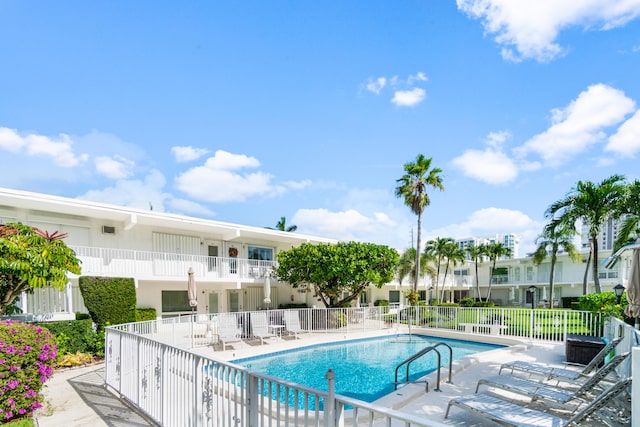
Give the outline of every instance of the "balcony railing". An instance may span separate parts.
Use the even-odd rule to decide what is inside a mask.
[[[71,246],[82,263],[82,275],[92,275],[116,277],[121,276],[144,278],[145,277],[186,277],[189,268],[193,268],[196,278],[213,280],[220,279],[257,279],[262,278],[276,266],[276,262],[232,257],[217,257],[121,249],[114,249],[94,247]]]

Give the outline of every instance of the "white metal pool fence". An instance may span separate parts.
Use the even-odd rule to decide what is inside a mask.
[[[195,315],[118,326],[107,328],[105,354],[106,384],[139,408],[152,419],[163,426],[246,426],[250,427],[295,426],[395,426],[416,427],[437,426],[441,423],[335,394],[332,390],[332,372],[327,372],[328,392],[313,389],[255,372],[235,364],[192,352],[186,348],[214,344],[217,334],[217,315]],[[296,309],[302,327],[313,333],[340,333],[346,336],[351,332],[397,327],[401,323],[458,330],[460,323],[493,324],[500,322],[509,327],[502,332],[506,335],[528,338],[561,341],[569,333],[615,336],[623,325],[615,322],[603,322],[603,317],[589,313],[565,310],[533,310],[492,308],[414,307],[390,309],[382,307],[344,309]],[[249,313],[224,313],[234,315],[244,339],[251,339]],[[281,325],[284,310],[268,310],[267,317],[272,324]],[[637,345],[637,336],[632,331],[626,339],[629,346]],[[480,328],[479,333],[490,331]]]

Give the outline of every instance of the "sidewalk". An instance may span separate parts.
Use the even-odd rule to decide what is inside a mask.
[[[86,367],[57,370],[43,388],[43,407],[36,412],[36,421],[38,427],[84,427],[89,425],[93,427],[156,426],[137,412],[125,401],[103,386],[104,382],[104,365],[100,364]]]

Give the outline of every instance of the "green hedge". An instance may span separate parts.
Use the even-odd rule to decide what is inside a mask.
[[[135,312],[135,318],[136,322],[145,321],[156,320],[157,318],[157,312],[155,308],[137,308]]]
[[[278,307],[278,308],[283,309],[289,309],[304,308],[308,308],[308,305],[305,303],[288,303],[284,304],[280,304]]]
[[[58,358],[70,353],[84,353],[98,356],[102,356],[104,352],[104,346],[103,335],[95,333],[92,322],[89,318],[85,320],[75,320],[39,323],[39,326],[48,330],[55,336],[56,342],[58,349]]]
[[[134,322],[136,319],[136,295],[134,282],[134,278],[113,278],[103,277],[81,276],[79,279],[79,287],[86,306],[93,320],[101,331],[106,326]]]
[[[578,303],[580,298],[581,297],[576,297],[573,296],[569,297],[561,297],[561,302],[562,308],[570,308],[578,310],[579,309],[577,305],[574,305],[574,303]]]

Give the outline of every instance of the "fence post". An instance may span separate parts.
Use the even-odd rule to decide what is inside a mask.
[[[246,413],[245,417],[247,422],[243,425],[252,426],[258,426],[259,417],[258,404],[259,399],[258,394],[258,377],[254,376],[247,372],[246,374],[248,378],[246,380],[247,387],[246,394],[247,401],[246,408]]]
[[[335,427],[335,386],[335,374],[330,368],[325,375],[328,382],[328,394],[325,400],[324,411],[324,427]]]
[[[532,340],[533,340],[534,335],[535,321],[535,309],[532,308],[530,311],[530,324],[529,339]]]

